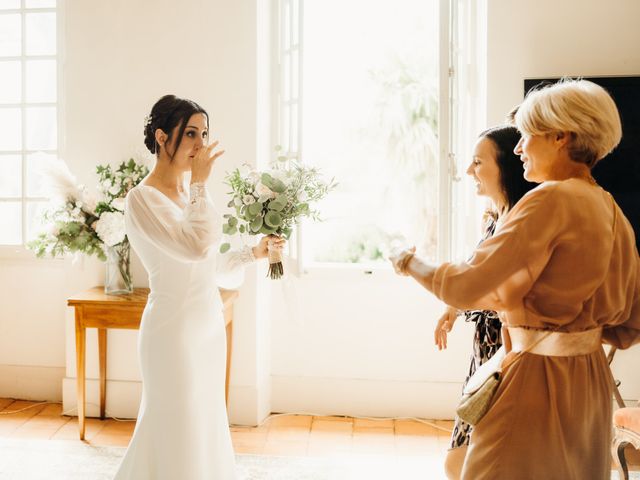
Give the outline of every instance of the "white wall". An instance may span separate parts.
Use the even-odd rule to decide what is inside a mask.
[[[577,0],[565,1],[543,0],[487,0],[488,19],[487,26],[487,124],[500,122],[509,110],[523,99],[523,78],[548,77],[567,75],[582,76],[640,74],[640,30],[637,25],[640,14],[640,2],[633,0]]]

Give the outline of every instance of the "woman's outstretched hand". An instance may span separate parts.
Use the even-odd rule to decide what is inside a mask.
[[[263,237],[257,245],[253,249],[253,254],[256,259],[265,258],[268,256],[269,248],[278,250],[282,251],[287,241],[283,238],[275,235],[268,235]]]
[[[457,309],[451,307],[447,307],[444,313],[438,321],[434,331],[434,340],[439,350],[447,349],[447,336],[457,318]]]
[[[194,157],[191,168],[191,183],[205,183],[210,175],[213,165],[218,157],[220,157],[224,152],[224,150],[214,150],[220,142],[216,141],[211,144],[200,148]]]
[[[410,248],[406,248],[393,253],[388,257],[392,264],[396,273],[398,274],[407,276],[409,274],[406,270],[408,264],[411,259],[414,255],[416,251],[416,246]]]

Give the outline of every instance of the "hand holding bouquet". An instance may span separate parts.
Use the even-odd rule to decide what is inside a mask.
[[[273,235],[287,239],[291,236],[294,227],[302,217],[308,217],[319,221],[319,212],[313,209],[311,204],[324,198],[336,185],[333,180],[328,182],[323,179],[317,169],[300,165],[281,155],[270,169],[264,172],[251,171],[243,175],[238,168],[226,176],[226,183],[233,189],[229,194],[233,197],[227,206],[235,208],[235,213],[225,215],[226,221],[223,227],[223,233],[229,235],[239,234],[259,235],[257,234]],[[269,249],[269,276],[273,279],[281,278],[284,272],[281,253],[278,249]],[[228,251],[230,246],[227,242],[220,246],[221,253]]]

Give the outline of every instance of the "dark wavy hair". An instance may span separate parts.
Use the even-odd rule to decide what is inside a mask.
[[[524,179],[524,174],[523,165],[518,155],[513,152],[520,139],[520,132],[513,126],[505,125],[491,128],[484,131],[479,135],[479,138],[486,138],[492,141],[496,149],[496,160],[500,173],[500,183],[507,201],[508,211],[529,191],[538,185],[535,183],[529,182]]]
[[[204,114],[207,120],[207,129],[209,126],[209,117],[207,112],[199,105],[195,102],[190,100],[177,97],[174,95],[165,95],[158,100],[153,106],[151,112],[147,118],[144,130],[144,143],[151,153],[158,155],[161,147],[157,142],[155,136],[156,129],[160,129],[168,135],[167,143],[171,140],[175,128],[179,126],[176,145],[174,151],[168,156],[172,159],[179,147],[188,121],[192,115],[199,113]]]

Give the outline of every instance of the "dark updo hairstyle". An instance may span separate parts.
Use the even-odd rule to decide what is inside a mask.
[[[144,143],[151,153],[158,155],[161,147],[157,142],[155,136],[156,129],[160,129],[168,135],[167,142],[172,139],[174,129],[179,126],[176,145],[174,151],[169,155],[172,160],[180,145],[183,135],[188,122],[192,115],[199,113],[204,114],[207,120],[207,129],[209,126],[209,117],[206,111],[199,105],[191,100],[179,98],[174,95],[165,95],[156,102],[152,108],[150,115],[147,118],[144,130]]]
[[[486,138],[492,141],[496,150],[496,162],[500,172],[500,184],[507,200],[508,211],[530,190],[536,187],[536,183],[529,182],[524,179],[524,171],[522,162],[519,157],[513,152],[520,139],[520,132],[513,126],[505,125],[491,128],[481,133],[478,138]]]

